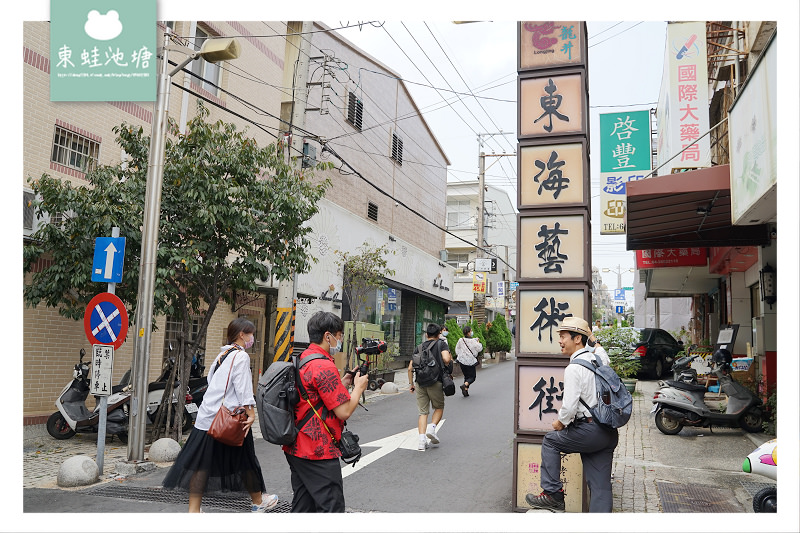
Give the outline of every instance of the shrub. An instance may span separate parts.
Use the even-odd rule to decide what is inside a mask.
[[[639,358],[631,358],[632,346],[639,341],[639,334],[635,330],[628,328],[623,328],[612,327],[608,328],[602,328],[594,333],[597,340],[608,353],[610,361],[610,365],[621,378],[627,378],[636,377],[641,368],[641,362]]]
[[[493,322],[487,327],[486,340],[487,344],[485,348],[489,353],[502,352],[507,352],[511,350],[512,344],[510,331],[503,316],[497,316]]]

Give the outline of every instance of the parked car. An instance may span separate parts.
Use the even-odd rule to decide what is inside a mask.
[[[631,357],[639,357],[642,364],[640,373],[657,379],[662,377],[664,373],[670,370],[676,356],[683,348],[683,343],[677,340],[669,333],[663,329],[651,328],[628,328],[638,333],[640,339],[632,345]]]

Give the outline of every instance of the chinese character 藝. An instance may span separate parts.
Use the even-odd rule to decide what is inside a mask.
[[[560,227],[560,223],[556,222],[552,229],[548,228],[544,223],[537,234],[541,238],[545,239],[534,247],[538,256],[543,262],[537,266],[544,267],[544,273],[550,273],[555,272],[560,273],[563,271],[561,265],[568,259],[568,255],[560,253],[560,247],[561,243],[559,235],[567,235],[569,231]]]

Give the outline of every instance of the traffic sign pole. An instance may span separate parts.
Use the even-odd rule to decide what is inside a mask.
[[[100,475],[103,474],[104,463],[105,441],[107,421],[107,414],[108,396],[104,394],[99,397],[99,416],[98,429],[97,452],[97,463]],[[107,285],[107,292],[115,296],[115,291],[116,283],[110,281]],[[112,238],[118,238],[120,231],[119,227],[112,227]],[[110,270],[110,265],[106,264],[106,271]],[[106,277],[112,277],[109,272]],[[93,345],[93,357],[95,347]],[[111,348],[113,355],[113,345]],[[94,363],[95,357],[92,358]],[[93,368],[93,372],[97,369]]]

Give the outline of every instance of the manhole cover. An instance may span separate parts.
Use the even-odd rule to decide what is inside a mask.
[[[116,498],[138,501],[188,505],[188,492],[168,490],[158,487],[136,487],[108,484],[80,492],[96,496]],[[202,505],[204,509],[216,509],[231,512],[250,512],[251,502],[248,496],[243,493],[210,493],[203,496]],[[265,512],[272,513],[289,513],[291,509],[291,502],[279,501],[278,505]]]
[[[736,499],[734,493],[728,489],[720,489],[704,485],[657,482],[660,499],[664,512],[689,513],[732,513],[743,512],[741,505]]]

